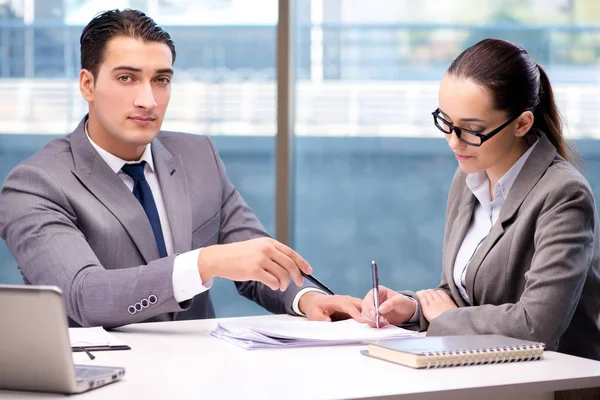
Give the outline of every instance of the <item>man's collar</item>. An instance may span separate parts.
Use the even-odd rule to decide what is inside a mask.
[[[88,121],[86,120],[84,128],[85,133],[90,143],[98,153],[101,157],[114,172],[117,173],[121,170],[122,166],[128,163],[136,163],[142,161],[146,161],[153,172],[155,170],[154,167],[152,152],[151,149],[151,144],[146,145],[146,147],[140,159],[136,161],[127,161],[120,158],[110,153],[101,147],[93,141],[89,135],[88,130]]]

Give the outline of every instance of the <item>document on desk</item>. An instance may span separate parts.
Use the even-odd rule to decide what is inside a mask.
[[[330,322],[308,321],[302,318],[295,321],[261,321],[240,319],[242,320],[221,321],[211,333],[213,336],[247,349],[285,348],[300,347],[327,346],[354,344],[359,344],[365,341],[392,339],[414,336],[416,332],[389,325],[384,328],[376,329],[351,319],[337,322]]]
[[[70,343],[72,348],[85,348],[89,350],[119,350],[130,349],[129,346],[112,334],[108,332],[102,327],[92,327],[88,328],[69,328]]]

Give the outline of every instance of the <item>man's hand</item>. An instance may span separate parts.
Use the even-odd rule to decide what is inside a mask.
[[[433,289],[423,290],[416,293],[421,305],[423,316],[430,322],[444,312],[453,308],[457,308],[456,304],[452,300],[445,291]]]
[[[300,298],[298,305],[300,311],[305,314],[309,320],[320,321],[334,321],[352,318],[360,322],[364,322],[361,316],[361,300],[350,296],[340,295],[327,295],[317,291],[309,291]]]
[[[270,238],[260,238],[242,242],[220,245],[214,245],[201,249],[198,259],[198,270],[203,281],[207,281],[215,277],[219,277],[237,281],[247,281],[251,280],[262,282],[273,290],[286,290],[290,283],[290,277],[299,286],[303,285],[302,271],[308,274],[312,274],[312,268],[300,255],[290,248],[279,242]]]
[[[406,296],[396,292],[384,286],[380,285],[378,289],[379,293],[379,307],[380,315],[379,326],[383,327],[389,324],[400,324],[408,322],[416,310],[416,306],[415,301]],[[376,327],[376,314],[375,310],[373,290],[370,290],[362,301],[362,317],[367,324],[372,327]]]

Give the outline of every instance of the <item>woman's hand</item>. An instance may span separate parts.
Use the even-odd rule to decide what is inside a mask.
[[[379,326],[383,327],[389,324],[401,324],[409,321],[416,309],[416,302],[410,298],[394,291],[386,287],[380,285],[378,290],[379,292],[379,307],[380,315]],[[373,290],[370,290],[362,301],[362,317],[367,324],[372,327],[376,327],[376,317],[374,301]]]
[[[426,290],[418,291],[416,294],[420,302],[422,312],[425,318],[430,322],[444,312],[453,308],[457,308],[456,304],[452,300],[445,291],[437,289]]]

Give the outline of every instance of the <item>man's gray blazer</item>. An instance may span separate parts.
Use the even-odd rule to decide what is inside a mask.
[[[547,349],[600,360],[600,241],[596,208],[591,190],[586,180],[573,166],[558,155],[555,147],[543,135],[517,177],[495,223],[486,239],[475,253],[467,269],[466,288],[471,304],[467,304],[460,295],[454,282],[453,268],[457,254],[471,220],[474,205],[477,200],[466,185],[466,174],[459,170],[456,174],[449,193],[444,244],[442,257],[443,270],[440,288],[447,292],[459,307],[445,312],[428,324],[420,314],[420,330],[428,329],[428,336],[493,333],[547,343]]]
[[[65,137],[52,141],[36,154],[13,169],[6,179],[0,195],[0,233],[16,260],[26,283],[59,286],[64,294],[68,316],[77,324],[85,326],[101,325],[111,327],[149,320],[163,321],[167,320],[215,317],[208,291],[178,305],[173,293],[172,274],[175,255],[160,258],[151,226],[141,205],[126,186],[97,153],[85,136],[83,120],[75,131]],[[204,136],[161,131],[152,143],[153,157],[173,237],[175,253],[181,253],[210,245],[229,243],[267,236],[265,230],[227,177],[222,163],[211,141]],[[299,289],[293,282],[285,292],[274,291],[259,282],[236,282],[238,292],[274,313],[292,313],[292,302]],[[148,306],[132,315],[130,306],[137,304]]]

